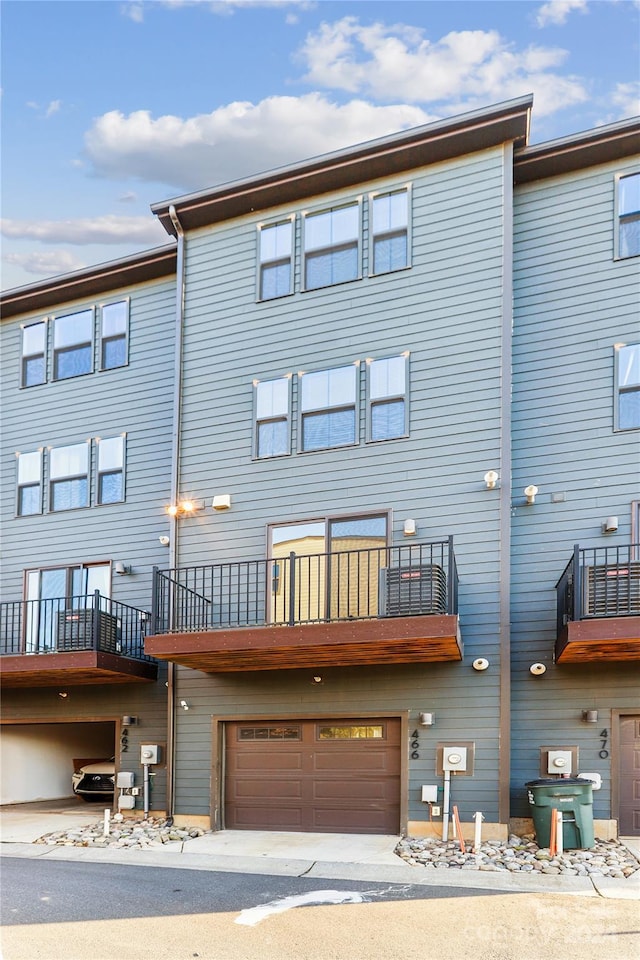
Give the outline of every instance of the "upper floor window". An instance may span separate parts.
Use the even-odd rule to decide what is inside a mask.
[[[320,212],[306,214],[304,222],[304,285],[307,290],[319,288],[355,279],[359,277],[360,213],[360,203],[356,202]]]
[[[640,255],[640,173],[635,173],[630,175],[622,176],[617,180],[617,209],[616,254],[617,258],[626,258]]]
[[[290,453],[290,377],[282,377],[277,379],[254,382],[255,398],[255,424],[254,451],[257,458],[282,456]]]
[[[371,199],[372,238],[370,256],[370,274],[376,274],[389,272],[405,268],[409,265],[408,218],[408,192],[406,188],[384,194],[374,195]]]
[[[22,328],[21,367],[21,386],[27,387],[44,383],[46,379],[46,335],[47,325],[45,321],[41,321]]]
[[[293,232],[294,220],[291,218],[284,221],[259,227],[259,256],[260,264],[258,297],[262,300],[272,299],[288,295],[292,292],[293,284],[292,254],[293,250]]]
[[[17,463],[17,516],[28,516],[41,513],[42,509],[42,451],[33,452],[19,455]]]
[[[117,503],[124,500],[124,437],[101,439],[97,444],[98,475],[97,488],[97,504]]]
[[[101,309],[100,334],[100,360],[101,370],[110,369],[126,365],[127,361],[127,342],[129,305],[127,300],[103,305]]]
[[[325,371],[302,374],[300,379],[301,389],[301,450],[309,451],[356,444],[356,429],[357,365],[353,364],[348,366]]]
[[[368,361],[368,381],[367,385],[368,411],[367,438],[372,441],[388,440],[408,435],[408,413],[406,397],[408,355]]]
[[[56,317],[54,321],[53,344],[53,380],[65,379],[89,373],[93,370],[92,355],[93,312],[89,309],[73,314]]]
[[[618,430],[640,429],[640,343],[617,347],[615,354],[616,369],[615,376],[615,407],[614,426]]]
[[[89,506],[89,443],[82,443],[73,445],[51,449],[49,461],[50,471],[50,486],[49,507],[51,511],[63,510]]]

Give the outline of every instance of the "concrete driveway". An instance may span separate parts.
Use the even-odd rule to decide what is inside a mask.
[[[59,800],[40,801],[21,804],[0,805],[0,841],[4,843],[31,843],[46,834],[91,824],[103,815],[103,806],[97,803],[87,803],[76,796]]]

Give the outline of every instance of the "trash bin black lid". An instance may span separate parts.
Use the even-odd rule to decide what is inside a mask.
[[[525,785],[527,788],[531,787],[570,784],[579,784],[583,785],[587,784],[591,784],[591,781],[581,778],[553,777],[551,778],[542,778],[527,782]]]

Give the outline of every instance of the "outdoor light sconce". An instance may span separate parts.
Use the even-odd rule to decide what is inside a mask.
[[[494,470],[489,470],[484,476],[484,481],[487,489],[492,490],[496,488],[499,478],[499,474]]]
[[[598,723],[598,711],[595,709],[589,709],[587,710],[583,710],[581,716],[582,721],[588,723]]]
[[[426,727],[434,725],[435,721],[435,714],[431,712],[420,712],[419,715],[419,724]]]
[[[203,503],[188,499],[184,499],[175,504],[171,504],[166,507],[166,512],[170,517],[177,518],[185,517],[194,515],[199,510],[203,508]]]
[[[531,505],[535,503],[536,496],[539,492],[538,487],[533,484],[529,484],[524,490],[527,505]]]
[[[404,536],[414,536],[416,533],[416,524],[414,519],[405,519],[403,526],[403,532]]]
[[[137,724],[137,717],[130,715],[122,715],[122,726],[126,727]]]
[[[529,669],[530,673],[534,676],[541,676],[545,674],[547,669],[545,665],[540,662],[536,662],[531,665]]]
[[[472,666],[475,671],[481,672],[487,670],[490,665],[488,659],[484,658],[478,658],[473,661]]]
[[[125,563],[121,561],[117,561],[114,565],[114,570],[116,574],[121,575],[131,575],[131,565]]]
[[[180,703],[181,708],[185,711],[188,711],[190,708],[188,702],[185,700],[181,700]]]
[[[619,524],[617,516],[609,516],[602,524],[602,533],[606,534],[617,532]]]

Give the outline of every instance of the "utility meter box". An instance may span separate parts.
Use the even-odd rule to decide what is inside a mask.
[[[453,746],[454,747],[443,746],[442,763],[443,771],[465,771],[467,767],[467,747]]]
[[[549,750],[548,755],[547,772],[553,774],[571,774],[572,770],[572,755],[571,751],[565,750]]]
[[[134,787],[135,774],[129,771],[120,771],[117,773],[116,784],[116,788],[127,789]]]
[[[421,798],[422,802],[433,803],[437,802],[438,785],[422,785],[421,792]]]
[[[135,809],[135,799],[132,795],[126,794],[122,794],[118,796],[118,802],[117,804],[119,809]]]
[[[148,765],[158,764],[160,761],[160,749],[159,745],[141,744],[141,764]]]

